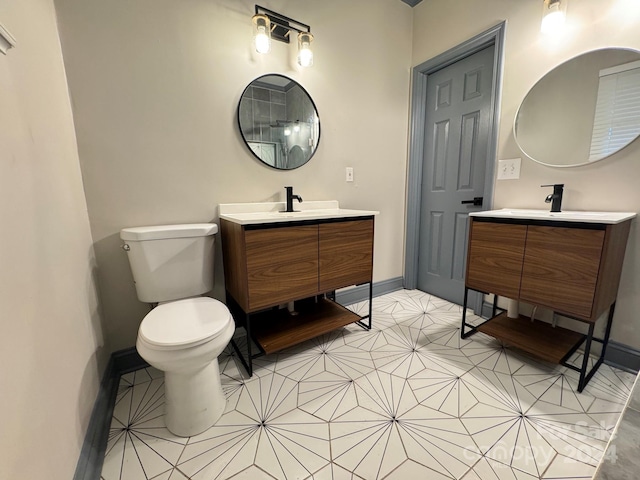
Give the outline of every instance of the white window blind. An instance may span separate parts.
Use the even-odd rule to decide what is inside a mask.
[[[599,85],[592,136],[589,161],[599,160],[623,148],[636,138],[640,133],[640,60],[600,71]]]

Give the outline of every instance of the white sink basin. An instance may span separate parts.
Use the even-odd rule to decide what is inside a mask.
[[[547,210],[519,209],[503,209],[498,210],[479,212],[473,212],[468,215],[476,217],[501,218],[526,219],[574,222],[615,224],[635,217],[637,213],[631,212],[604,212],[582,211],[573,211],[551,212]]]
[[[307,220],[369,216],[378,215],[378,211],[355,210],[339,208],[338,201],[308,201],[294,204],[295,212],[284,212],[285,206],[284,202],[272,202],[237,204],[219,204],[219,210],[220,218],[243,225],[267,223],[289,222]]]

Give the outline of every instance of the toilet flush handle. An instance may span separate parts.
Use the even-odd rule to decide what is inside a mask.
[[[120,247],[124,250],[128,252],[129,250],[130,252],[130,246],[128,244],[124,244]]]

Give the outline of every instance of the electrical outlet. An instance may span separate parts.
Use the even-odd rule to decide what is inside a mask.
[[[498,169],[498,173],[497,180],[515,179],[519,179],[520,177],[521,158],[515,158],[513,159],[509,159],[499,160]]]
[[[346,182],[353,182],[354,180],[354,171],[352,167],[346,167]]]

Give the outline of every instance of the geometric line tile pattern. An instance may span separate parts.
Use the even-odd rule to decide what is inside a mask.
[[[175,437],[164,427],[164,385],[162,372],[149,368],[121,376],[101,479],[106,480],[324,479],[449,479],[480,480],[591,479],[633,385],[634,376],[603,364],[582,393],[577,392],[577,373],[565,367],[540,362],[479,333],[465,340],[460,339],[461,307],[417,290],[402,290],[373,299],[373,330],[367,331],[354,324],[255,361],[253,378],[248,378],[230,348],[218,358],[227,402],[226,410],[217,424],[202,434],[188,438]],[[349,306],[358,313],[368,310],[367,302]],[[466,316],[471,322],[480,320],[470,312]],[[581,362],[579,353],[572,361]]]

